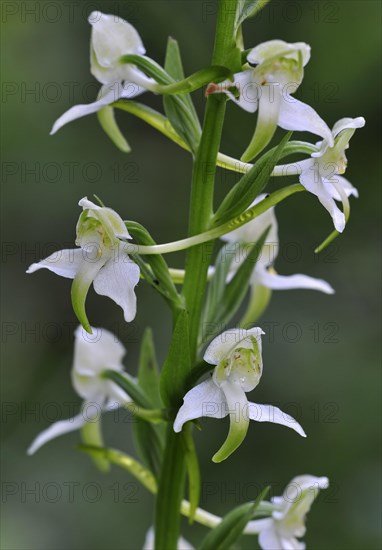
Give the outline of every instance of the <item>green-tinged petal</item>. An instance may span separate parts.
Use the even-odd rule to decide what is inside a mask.
[[[116,122],[114,108],[107,106],[98,111],[97,116],[100,124],[103,129],[112,141],[122,152],[129,153],[131,150],[130,146],[121,132]]]
[[[85,445],[79,446],[80,450],[92,456],[97,456],[102,457],[124,469],[128,471],[145,487],[152,493],[156,493],[157,489],[157,486],[155,478],[151,472],[130,456],[114,449],[101,448]]]
[[[79,321],[85,330],[90,334],[92,334],[92,330],[86,314],[85,303],[88,291],[92,283],[102,267],[104,266],[108,259],[105,255],[101,255],[93,261],[89,260],[89,261],[84,260],[81,264],[79,269],[73,281],[71,292],[72,304],[73,309]]]
[[[210,343],[204,354],[204,360],[208,363],[217,365],[227,357],[231,351],[238,347],[243,348],[252,349],[254,344],[252,338],[256,339],[259,351],[261,355],[261,335],[265,333],[258,327],[255,327],[249,330],[245,330],[241,328],[233,328],[223,332]]]
[[[81,429],[81,434],[83,442],[86,445],[100,447],[104,446],[101,427],[101,420],[100,415],[90,422],[86,422]],[[110,468],[109,462],[104,456],[98,455],[93,455],[92,459],[99,470],[104,472],[108,472]]]
[[[271,289],[260,284],[253,284],[250,293],[251,291],[249,302],[246,310],[240,322],[240,326],[247,330],[251,326],[256,323],[263,313],[267,307],[270,301],[272,294]]]
[[[365,125],[365,121],[364,117],[358,117],[354,118],[346,117],[337,121],[334,125],[332,130],[334,138],[341,132],[347,129],[357,129],[362,127]],[[354,132],[352,132],[350,136],[351,137]]]
[[[303,67],[307,64],[310,58],[310,53],[311,49],[309,45],[303,42],[292,43],[288,43],[282,40],[275,39],[260,44],[251,50],[246,59],[252,64],[259,64],[267,61],[271,58],[275,58],[278,56],[291,58],[298,61],[300,51],[301,54]]]
[[[239,384],[228,382],[224,382],[220,386],[225,395],[230,418],[230,426],[228,435],[222,446],[217,453],[213,456],[212,460],[217,463],[226,459],[238,448],[245,438],[249,425],[249,417],[246,410],[248,402],[245,393]]]
[[[84,197],[78,203],[84,210],[80,216],[77,225],[77,238],[76,243],[82,246],[86,246],[89,239],[92,244],[96,242],[102,242],[104,235],[100,235],[99,227],[95,227],[89,230],[87,226],[87,220],[89,217],[98,220],[110,240],[109,245],[116,244],[118,238],[125,239],[130,239],[131,237],[127,230],[126,226],[121,217],[113,209],[106,207],[101,207]]]
[[[266,147],[271,140],[275,132],[278,122],[280,109],[282,98],[280,91],[273,86],[263,87],[259,103],[258,118],[255,132],[249,145],[241,157],[242,162],[249,162]]]

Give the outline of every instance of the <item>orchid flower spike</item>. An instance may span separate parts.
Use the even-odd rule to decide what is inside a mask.
[[[61,250],[38,262],[33,264],[28,268],[27,273],[32,273],[40,269],[45,268],[63,277],[73,279],[72,290],[72,303],[74,311],[83,327],[91,334],[91,329],[85,310],[85,302],[88,291],[92,282],[96,292],[101,295],[108,296],[122,308],[126,322],[132,321],[136,314],[136,297],[133,289],[138,283],[140,275],[140,268],[128,257],[126,240],[131,238],[122,219],[114,210],[104,207],[99,207],[85,197],[78,203],[83,209],[77,224],[77,235],[76,244],[81,248]]]
[[[233,329],[224,332],[214,339],[208,346],[204,355],[204,359],[208,364],[216,365],[212,377],[197,385],[185,395],[183,404],[179,410],[174,423],[174,432],[180,432],[185,422],[202,417],[223,418],[230,414],[230,427],[228,436],[220,449],[213,457],[213,462],[220,462],[225,459],[239,447],[246,435],[249,425],[249,420],[277,423],[291,428],[305,438],[305,433],[297,421],[274,406],[257,404],[248,401],[245,393],[253,390],[259,383],[263,368],[261,349],[261,337],[264,333],[260,328],[256,327],[249,330]]]
[[[154,528],[152,527],[151,526],[146,535],[145,544],[144,542],[143,550],[154,550],[155,548],[155,543],[154,545],[155,537]],[[177,548],[177,550],[194,550],[194,547],[189,543],[183,537],[179,537]]]
[[[80,325],[75,332],[74,357],[71,376],[73,386],[78,395],[84,399],[80,414],[70,419],[56,422],[38,435],[32,443],[27,452],[30,455],[34,454],[39,448],[49,441],[63,434],[80,429],[89,424],[96,426],[99,421],[101,413],[123,406],[132,401],[127,393],[112,381],[102,377],[103,370],[111,370],[124,373],[122,359],[126,352],[121,342],[110,332],[104,329],[98,328],[93,329],[96,337],[90,338]]]
[[[66,112],[54,123],[51,134],[55,133],[64,125],[80,117],[97,112],[121,98],[131,99],[150,89],[155,85],[155,81],[147,76],[134,65],[120,63],[120,58],[124,55],[130,54],[145,55],[145,49],[139,34],[132,25],[118,16],[105,14],[99,11],[95,11],[90,14],[88,20],[92,27],[90,54],[91,73],[102,85],[96,101],[86,105],[77,105],[71,108]],[[127,144],[125,150],[129,150]]]
[[[328,141],[332,146],[333,142],[330,130],[327,125],[312,107],[294,98],[290,95],[295,92],[303,80],[304,68],[310,58],[310,46],[303,42],[293,43],[288,43],[281,40],[272,40],[261,44],[251,50],[247,57],[248,64],[254,66],[242,72],[235,74],[233,82],[228,80],[220,84],[212,84],[207,88],[207,93],[226,93],[228,97],[245,110],[251,113],[258,111],[258,118],[255,133],[248,147],[240,159],[245,162],[249,162],[267,146],[274,135],[277,125],[286,130],[307,131],[320,136]]]
[[[288,276],[278,275],[273,267],[275,261],[279,250],[278,227],[274,206],[256,218],[239,228],[221,237],[225,241],[231,243],[248,243],[255,244],[259,239],[268,226],[270,229],[266,241],[255,265],[251,278],[251,283],[252,287],[256,287],[260,285],[273,290],[306,289],[317,290],[329,294],[333,294],[334,290],[326,281],[301,274],[296,274]],[[231,270],[229,274],[229,281],[239,268],[245,258],[243,254],[238,260],[231,264]],[[266,196],[265,194],[260,194],[251,205],[252,206],[262,201]]]
[[[300,174],[300,183],[310,192],[317,196],[321,203],[331,215],[335,228],[339,233],[344,230],[346,221],[344,213],[338,208],[335,201],[342,201],[344,206],[348,203],[348,197],[352,195],[358,198],[358,191],[349,181],[340,175],[346,171],[347,163],[345,152],[349,147],[349,142],[356,129],[365,126],[365,119],[361,117],[340,119],[333,127],[332,134],[334,145],[325,139],[317,144],[319,148],[318,152],[312,153],[311,158],[296,163],[285,165],[278,168],[288,174],[288,169],[295,167]]]
[[[247,524],[246,533],[259,532],[259,544],[262,550],[304,550],[306,547],[304,543],[296,539],[305,536],[306,529],[305,524],[306,516],[312,505],[320,490],[328,488],[329,482],[328,477],[317,477],[310,475],[303,475],[294,478],[288,485],[285,490],[283,496],[272,498],[272,503],[276,506],[271,518],[251,521]]]

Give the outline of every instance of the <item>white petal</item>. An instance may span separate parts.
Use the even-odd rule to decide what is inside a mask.
[[[125,321],[130,322],[135,318],[136,312],[136,298],[134,288],[139,283],[140,273],[139,268],[128,256],[124,251],[124,245],[121,243],[116,257],[111,258],[98,273],[94,280],[93,285],[96,292],[101,295],[108,296],[123,309]]]
[[[96,101],[92,103],[84,105],[82,104],[74,106],[67,111],[60,117],[55,122],[50,133],[52,135],[56,133],[61,127],[74,120],[96,112],[105,106],[110,104],[119,99],[118,92],[120,87],[118,82],[110,85],[108,89],[102,97]]]
[[[298,491],[301,493],[307,491],[311,489],[325,489],[329,487],[329,479],[325,476],[321,476],[319,477],[307,474],[304,475],[296,476],[290,482],[284,492],[284,493],[288,494],[288,487],[293,486],[298,487]]]
[[[56,422],[38,435],[27,450],[27,454],[30,455],[34,454],[39,448],[49,441],[59,436],[81,428],[86,422],[86,420],[82,414],[80,414],[70,419]]]
[[[92,27],[92,45],[96,53],[98,62],[106,67],[117,60],[124,54],[135,54],[144,55],[146,50],[138,33],[132,25],[117,15],[105,14],[99,11],[90,13],[88,20]]]
[[[83,252],[79,247],[78,249],[66,249],[57,251],[38,263],[34,263],[28,268],[27,273],[32,273],[40,269],[45,268],[63,277],[73,279],[76,275],[84,261]]]
[[[359,194],[357,189],[344,177],[336,174],[336,175],[332,176],[331,180],[324,178],[323,177],[323,182],[324,186],[332,197],[337,201],[341,201],[341,198],[336,188],[332,184],[331,182],[334,178],[336,184],[340,185],[348,197],[352,195],[358,198]]]
[[[307,289],[320,291],[329,294],[333,294],[334,290],[326,281],[301,274],[296,274],[288,276],[284,276],[274,273],[272,273],[265,269],[256,270],[256,283],[259,283],[268,288],[275,290]]]
[[[225,396],[222,390],[213,382],[211,377],[191,389],[185,396],[183,400],[183,404],[180,408],[174,422],[174,432],[180,432],[185,422],[198,418],[205,417],[219,418],[224,418],[228,413]]]
[[[280,536],[280,539],[283,550],[305,550],[305,545],[303,542],[299,542],[295,537],[291,536]]]
[[[104,370],[110,370],[123,371],[122,359],[126,353],[125,348],[115,335],[103,328],[92,328],[93,333],[90,336],[80,325],[75,332],[75,337],[73,367],[73,371],[83,376],[97,376]]]
[[[306,65],[310,58],[310,51],[311,49],[309,45],[303,42],[292,43],[288,43],[282,40],[275,39],[260,44],[251,50],[247,57],[248,62],[254,64],[258,64],[268,60],[270,58],[282,54],[283,57],[292,57],[298,60],[298,52],[301,52],[303,60],[303,66]]]
[[[259,544],[262,550],[284,550],[277,532],[275,528],[266,529],[261,531],[258,538]]]
[[[146,538],[144,543],[143,550],[154,550],[154,541],[155,535],[153,526],[152,528],[151,526],[146,535]],[[178,541],[177,550],[194,550],[194,547],[189,543],[182,537],[180,537]]]
[[[296,431],[300,436],[307,437],[303,429],[297,421],[293,417],[282,411],[278,408],[274,406],[270,405],[265,405],[249,402],[248,405],[248,413],[250,419],[259,422],[269,422],[278,424],[283,425],[292,429]]]
[[[238,98],[228,90],[226,92],[230,99],[246,111],[252,113],[256,112],[258,106],[261,93],[261,87],[259,81],[254,76],[254,70],[247,70],[236,74],[235,73],[233,83],[229,83],[230,86],[235,86],[239,93]]]
[[[303,131],[307,131],[323,137],[332,147],[334,143],[332,133],[328,126],[312,107],[296,99],[288,94],[283,94],[283,99],[280,110],[279,121],[278,123],[280,127],[286,130]]]
[[[331,216],[335,227],[337,231],[342,232],[345,227],[345,217],[342,211],[337,206],[331,195],[326,188],[323,180],[318,171],[317,167],[315,167],[315,159],[308,159],[307,161],[303,161],[300,165],[304,163],[304,168],[310,165],[311,169],[304,169],[300,176],[300,183],[310,192],[316,195],[323,206],[327,209]]]
[[[248,330],[237,328],[228,330],[222,333],[213,340],[212,341],[207,348],[204,355],[204,360],[208,363],[216,365],[228,355],[231,350],[239,346],[241,347],[252,348],[253,344],[250,338],[251,336],[255,337],[258,343],[260,354],[261,352],[261,335],[265,334],[260,327],[255,327]]]
[[[345,117],[336,122],[333,127],[332,132],[334,137],[335,137],[342,131],[346,129],[355,129],[363,127],[365,124],[365,119],[362,117],[353,118]]]

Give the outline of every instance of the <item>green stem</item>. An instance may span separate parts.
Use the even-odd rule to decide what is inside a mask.
[[[299,184],[293,184],[276,191],[263,200],[236,217],[217,227],[191,237],[164,244],[149,246],[144,246],[132,244],[128,246],[128,253],[131,254],[149,255],[154,254],[164,254],[183,250],[192,247],[200,251],[200,247],[196,246],[220,237],[233,231],[244,225],[262,214],[269,209],[295,193],[305,191],[305,188]],[[206,262],[206,269],[208,269],[208,263]],[[187,278],[187,271],[185,279]]]
[[[191,191],[189,222],[189,233],[191,237],[209,229],[213,211],[213,202],[216,165],[225,113],[226,98],[222,95],[208,97],[202,133],[194,161]],[[165,450],[156,503],[155,534],[155,550],[176,550],[180,530],[181,504],[184,487],[186,467],[184,448],[181,439],[181,434],[175,434],[170,423],[167,434]],[[189,338],[190,362],[193,363],[197,353],[197,344],[202,304],[207,278],[208,262],[205,261],[200,247],[193,247],[188,252],[186,258],[186,273],[183,292],[189,315]],[[237,0],[220,0],[212,64],[226,66],[231,70],[235,69],[229,59],[235,46],[235,31],[234,27],[237,4]]]
[[[212,216],[213,199],[216,164],[224,118],[226,101],[224,97],[210,96],[207,101],[205,118],[200,145],[196,157],[194,165],[190,206],[189,234],[192,238],[209,228]],[[183,291],[189,313],[190,343],[191,361],[195,361],[200,320],[202,305],[207,278],[208,263],[204,257],[201,246],[195,246],[189,250],[186,259],[186,272]]]
[[[169,423],[167,430],[165,450],[159,479],[158,494],[156,500],[155,525],[155,550],[176,550],[178,541],[180,534],[180,521],[181,505],[185,482],[186,471],[186,467],[184,446],[181,441],[182,435],[174,432],[172,423]]]

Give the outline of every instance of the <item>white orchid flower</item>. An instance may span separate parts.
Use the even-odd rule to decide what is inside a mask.
[[[245,393],[251,391],[259,384],[263,367],[261,351],[261,337],[264,333],[260,328],[256,327],[249,330],[233,329],[224,332],[214,339],[208,346],[204,355],[204,359],[208,364],[216,365],[212,377],[197,385],[185,395],[183,404],[179,410],[174,423],[174,432],[180,432],[185,422],[202,417],[223,418],[230,414],[230,427],[228,436],[221,448],[213,457],[213,461],[220,462],[229,456],[242,442],[246,435],[250,420],[261,422],[271,422],[283,425],[291,428],[305,438],[305,433],[296,420],[284,413],[277,407],[249,402]]]
[[[303,475],[294,478],[288,485],[285,490],[283,496],[272,498],[272,502],[276,508],[271,518],[256,520],[249,522],[245,530],[246,533],[259,532],[259,544],[262,550],[304,550],[306,547],[304,543],[297,540],[297,538],[303,537],[306,531],[305,522],[306,516],[310,509],[313,502],[321,489],[326,489],[329,485],[329,481],[327,477],[317,477],[310,475]]]
[[[329,294],[335,293],[333,289],[326,281],[301,274],[296,274],[288,276],[278,275],[273,267],[275,261],[279,250],[278,227],[274,206],[256,218],[236,230],[221,237],[224,241],[232,243],[248,243],[255,244],[259,239],[266,228],[270,226],[266,241],[255,265],[251,278],[251,283],[252,287],[256,287],[260,285],[273,290],[306,289],[317,290]],[[229,280],[235,274],[245,257],[242,254],[240,258],[235,258],[231,266],[231,270],[229,274]],[[261,202],[267,195],[261,194],[255,200],[251,206]]]
[[[81,411],[78,415],[70,419],[56,422],[38,435],[32,443],[27,452],[30,455],[34,454],[39,448],[49,441],[59,436],[82,428],[88,424],[95,425],[99,422],[101,413],[123,406],[132,401],[130,397],[114,382],[102,377],[102,373],[106,370],[124,372],[122,359],[126,352],[121,342],[110,332],[104,329],[98,328],[94,329],[95,338],[89,338],[80,325],[75,332],[74,356],[71,377],[73,386],[78,395],[84,399]]]
[[[128,257],[126,240],[131,238],[122,219],[114,210],[104,207],[99,207],[85,197],[78,202],[83,209],[77,224],[77,235],[76,244],[81,248],[73,249],[65,249],[54,253],[45,259],[31,265],[27,271],[28,274],[44,268],[64,277],[73,279],[72,292],[72,300],[73,308],[79,320],[85,329],[91,332],[90,325],[86,315],[85,302],[88,291],[92,282],[96,292],[101,295],[108,296],[123,309],[125,321],[129,322],[133,320],[136,314],[136,297],[133,289],[138,283],[140,275],[140,268]]]
[[[76,119],[100,110],[121,98],[131,99],[150,89],[155,85],[155,81],[147,76],[135,66],[130,64],[121,64],[119,60],[124,55],[130,54],[145,55],[145,49],[139,34],[132,25],[118,16],[105,14],[99,11],[90,13],[88,20],[92,27],[90,54],[91,73],[103,85],[95,102],[85,105],[77,105],[71,108],[66,112],[54,123],[51,134],[55,133],[64,125]]]
[[[310,192],[317,196],[321,203],[331,215],[335,227],[338,232],[342,232],[345,227],[345,215],[337,206],[335,201],[342,201],[345,206],[348,202],[347,198],[352,195],[358,198],[358,191],[349,181],[340,175],[346,171],[347,163],[345,152],[349,147],[349,142],[356,129],[365,126],[365,119],[361,117],[340,119],[333,127],[332,134],[334,145],[325,139],[317,144],[319,151],[311,154],[311,158],[298,162],[277,167],[279,173],[291,174],[294,169],[299,175],[300,183]]]
[[[272,138],[277,126],[286,130],[307,131],[320,136],[328,141],[332,146],[333,142],[331,132],[327,125],[312,107],[292,97],[292,93],[296,91],[303,79],[304,69],[310,58],[310,46],[303,42],[289,43],[279,40],[272,40],[261,44],[251,50],[247,57],[248,64],[256,66],[234,75],[233,82],[228,80],[220,84],[212,84],[207,88],[207,93],[225,93],[236,103],[245,110],[252,113],[258,111],[258,118],[255,133],[247,149],[241,158],[244,162],[249,162],[260,152],[265,148]]]
[[[154,528],[152,527],[151,526],[146,535],[145,542],[143,548],[143,550],[155,550],[155,535]],[[177,550],[194,550],[194,547],[189,543],[183,537],[179,537],[177,548]]]

